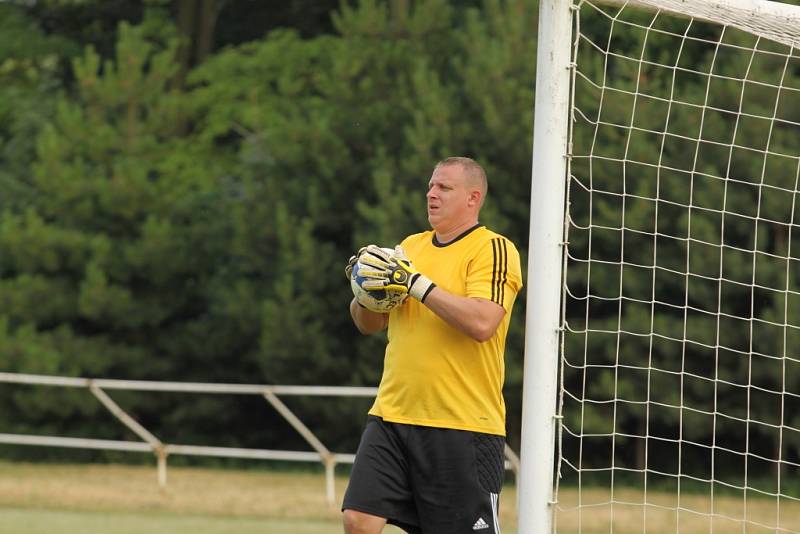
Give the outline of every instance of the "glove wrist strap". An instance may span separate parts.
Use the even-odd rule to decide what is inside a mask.
[[[409,295],[423,303],[426,298],[436,285],[428,278],[421,274],[417,273],[411,282],[408,291]]]

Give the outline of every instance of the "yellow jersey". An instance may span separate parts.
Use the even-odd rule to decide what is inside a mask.
[[[401,244],[407,256],[418,271],[432,280],[439,288],[456,295],[490,300],[505,308],[505,314],[493,337],[484,342],[477,341],[448,324],[419,301],[410,298],[389,313],[388,339],[382,376],[377,397],[369,413],[391,422],[465,430],[505,436],[505,406],[503,397],[505,340],[515,299],[522,286],[519,252],[509,240],[481,225],[477,225],[446,245],[437,241],[433,230],[409,236]]]

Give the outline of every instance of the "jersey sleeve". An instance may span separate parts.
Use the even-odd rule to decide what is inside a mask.
[[[466,288],[466,296],[482,298],[492,301],[500,305],[508,311],[513,304],[515,298],[522,286],[520,256],[515,246],[507,239],[501,236],[492,238],[480,247],[477,254],[471,261],[468,270]]]

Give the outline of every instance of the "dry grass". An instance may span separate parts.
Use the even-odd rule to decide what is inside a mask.
[[[253,517],[331,519],[338,518],[338,509],[328,507],[325,500],[324,475],[313,473],[290,473],[189,468],[172,467],[168,469],[168,487],[162,491],[158,487],[155,467],[112,465],[49,465],[0,463],[0,506],[21,508],[34,507],[74,510],[154,512]],[[341,497],[346,481],[337,477],[337,495]]]
[[[39,509],[118,513],[197,515],[240,518],[296,519],[337,523],[341,520],[338,505],[346,485],[346,477],[338,476],[335,483],[337,506],[329,507],[326,502],[324,475],[320,472],[292,473],[257,470],[249,471],[170,467],[168,471],[168,487],[163,491],[159,491],[155,467],[114,465],[52,465],[0,463],[0,508],[19,509]],[[514,487],[505,489],[501,501],[501,519],[507,527],[514,527],[516,516]],[[387,532],[401,532],[392,528]]]
[[[248,518],[316,522],[331,526],[326,532],[338,532],[339,510],[326,504],[323,472],[290,473],[260,470],[247,471],[170,467],[168,471],[168,489],[159,491],[155,467],[111,465],[52,465],[0,463],[0,509],[62,510],[77,512],[216,517],[241,519]],[[699,495],[676,495],[651,492],[646,497],[635,490],[615,491],[612,506],[609,492],[595,489],[585,490],[580,494],[582,508],[577,508],[579,494],[574,489],[561,489],[557,519],[559,533],[669,534],[722,533],[760,534],[770,532],[800,533],[800,503],[765,499],[750,499],[745,508],[741,500],[725,497],[716,498],[712,510],[709,498]],[[514,486],[506,486],[501,497],[501,522],[504,533],[514,532],[516,527],[516,492]],[[344,491],[347,477],[339,476],[336,481],[337,504]]]
[[[591,489],[581,492],[581,507],[577,508],[579,492],[573,490],[565,490],[559,497],[558,532],[590,534],[598,533],[631,534],[666,534],[679,532],[683,534],[715,533],[762,534],[780,532],[800,532],[800,503],[783,499],[779,505],[777,499],[751,498],[745,504],[740,498],[718,497],[712,502],[708,495],[687,494],[680,497],[674,494],[649,492],[646,499],[643,492],[631,489],[614,492],[613,505],[610,493],[606,490]]]

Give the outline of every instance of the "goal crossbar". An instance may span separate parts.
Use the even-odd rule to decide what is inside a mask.
[[[765,0],[601,0],[599,3],[621,7],[636,7],[648,11],[661,12],[729,26],[796,48],[800,47],[800,6]]]

